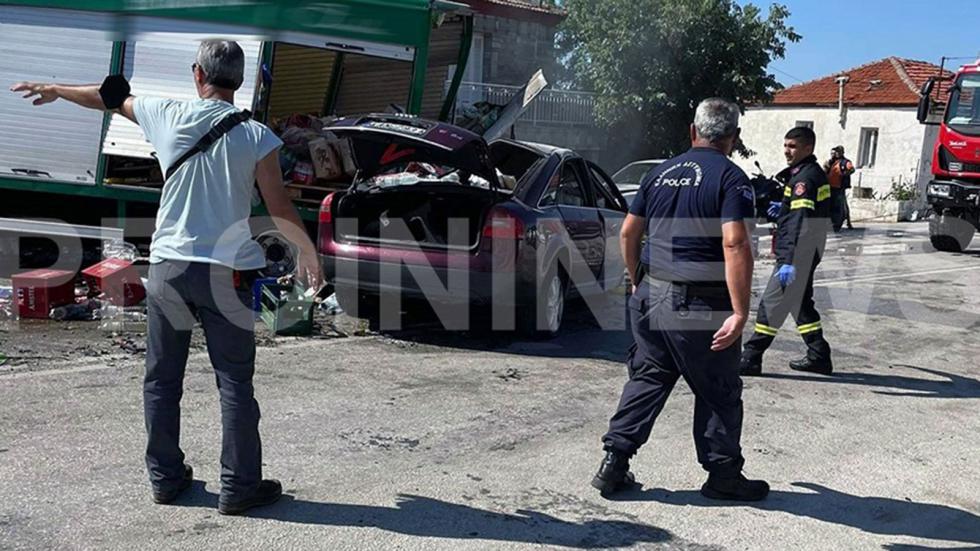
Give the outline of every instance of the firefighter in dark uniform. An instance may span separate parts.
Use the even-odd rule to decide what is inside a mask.
[[[676,382],[682,377],[695,395],[694,436],[698,459],[709,475],[700,492],[709,499],[760,500],[770,491],[767,482],[747,480],[742,474],[743,459],[740,446],[742,422],[742,384],[738,372],[741,333],[748,318],[753,262],[748,226],[754,218],[754,193],[746,174],[728,159],[738,135],[739,107],[723,99],[709,99],[699,104],[691,130],[693,147],[686,153],[662,164],[645,178],[625,220],[621,234],[622,251],[635,289],[628,302],[634,344],[627,360],[629,379],[603,441],[606,454],[591,484],[606,496],[633,483],[628,461],[648,439],[654,423]],[[646,247],[641,243],[645,229],[648,236]]]
[[[776,176],[785,186],[783,202],[773,204],[770,213],[775,214],[777,225],[775,249],[777,264],[760,303],[753,337],[746,344],[742,355],[740,369],[742,376],[761,375],[763,355],[772,343],[787,316],[793,315],[797,328],[808,348],[807,356],[789,363],[792,369],[829,375],[832,371],[831,349],[823,334],[821,318],[815,307],[813,296],[814,273],[821,258],[830,224],[831,190],[826,174],[814,155],[815,135],[810,128],[800,127],[791,130],[785,137],[784,150],[789,167]]]

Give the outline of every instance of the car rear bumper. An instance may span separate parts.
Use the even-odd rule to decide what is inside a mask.
[[[521,296],[517,273],[511,272],[496,273],[443,267],[347,258],[329,255],[320,255],[326,280],[338,287],[356,290],[360,293],[373,295],[396,294],[412,299],[425,299],[431,302],[460,304],[467,303],[487,304],[494,303],[515,304],[524,302],[527,297]]]

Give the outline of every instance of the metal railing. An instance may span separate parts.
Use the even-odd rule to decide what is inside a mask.
[[[595,124],[594,112],[595,102],[595,95],[588,92],[546,89],[532,102],[528,109],[521,117],[520,121],[533,124],[569,125],[590,126]],[[523,87],[515,86],[468,82],[464,82],[460,84],[455,106],[455,117],[461,116],[467,108],[478,102],[486,102],[499,105],[505,105]],[[447,91],[451,81],[446,82]]]

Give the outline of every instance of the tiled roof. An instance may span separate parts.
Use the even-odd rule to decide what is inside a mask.
[[[542,0],[461,0],[470,6],[475,12],[519,20],[528,19],[543,21],[556,25],[567,16],[567,11]]]
[[[839,94],[838,77],[845,76],[849,78],[844,87],[844,100],[846,105],[862,106],[866,105],[885,106],[916,106],[919,99],[919,91],[928,78],[940,74],[939,66],[926,62],[890,57],[836,74],[793,86],[777,92],[774,97],[772,105],[837,105]],[[946,76],[953,74],[948,71],[943,71]],[[939,95],[939,85],[934,92]]]
[[[485,0],[489,3],[541,12],[545,13],[565,15],[565,11],[559,8],[550,5],[546,2],[542,2],[538,0]]]

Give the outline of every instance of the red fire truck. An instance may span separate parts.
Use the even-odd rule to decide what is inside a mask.
[[[927,198],[935,213],[930,222],[930,239],[936,250],[959,253],[970,245],[976,230],[980,229],[980,60],[974,63],[961,67],[955,75],[932,78],[924,85],[918,110],[918,120],[924,124],[938,124],[940,128],[934,148],[932,167],[933,178],[927,188]],[[941,92],[948,98],[941,114],[933,91],[938,82],[944,89],[943,82],[952,82],[951,86]]]

